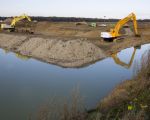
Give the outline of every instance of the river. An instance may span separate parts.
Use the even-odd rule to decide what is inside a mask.
[[[119,52],[116,59],[112,57],[107,58],[85,67],[81,68],[64,68],[57,66],[45,63],[34,59],[21,56],[17,54],[0,49],[0,120],[27,120],[27,116],[38,109],[40,105],[44,103],[55,96],[59,99],[70,96],[72,90],[78,86],[80,93],[84,98],[86,105],[87,109],[93,108],[97,105],[100,100],[104,97],[118,84],[125,80],[130,79],[134,75],[136,63],[140,62],[141,58],[145,51],[150,50],[150,44],[146,44],[138,48],[128,48]],[[119,60],[118,64],[115,60]],[[133,56],[133,62],[131,59]]]

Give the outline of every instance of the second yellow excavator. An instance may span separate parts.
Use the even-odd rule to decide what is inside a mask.
[[[120,20],[115,26],[115,28],[110,30],[110,32],[101,32],[101,37],[104,39],[114,39],[120,37],[121,35],[119,32],[122,27],[128,22],[131,20],[133,21],[134,29],[136,37],[137,36],[139,36],[137,28],[137,24],[136,15],[133,13],[130,14],[126,17]]]
[[[26,19],[31,22],[31,19],[28,15],[24,14],[23,15],[15,17],[13,19],[11,22],[11,24],[1,24],[1,30],[6,30],[11,31],[9,32],[15,31],[15,27],[16,23],[20,21],[21,20]]]

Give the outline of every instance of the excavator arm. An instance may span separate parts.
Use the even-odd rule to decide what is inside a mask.
[[[110,32],[113,37],[117,37],[120,36],[119,32],[122,27],[128,22],[131,20],[133,21],[134,28],[135,34],[136,35],[138,35],[137,26],[136,15],[133,13],[130,14],[126,17],[118,22],[115,27],[115,28],[110,31],[112,32]]]
[[[106,38],[111,39],[116,38],[122,35],[119,34],[120,29],[128,22],[132,20],[133,22],[134,27],[135,35],[138,36],[137,23],[136,19],[136,15],[133,13],[132,13],[130,14],[126,17],[120,20],[115,26],[115,28],[110,30],[110,32],[103,32],[101,33],[101,37],[105,39],[105,38],[108,39]]]
[[[18,21],[25,19],[28,19],[26,20],[31,21],[31,18],[25,14],[22,15],[17,17],[14,17],[11,23],[11,27],[12,25],[14,27]]]

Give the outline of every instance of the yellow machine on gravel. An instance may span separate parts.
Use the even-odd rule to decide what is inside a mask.
[[[12,19],[11,24],[1,24],[1,30],[6,30],[10,32],[11,32],[15,31],[15,27],[16,23],[24,19],[26,19],[31,22],[31,19],[28,15],[24,14],[23,15],[15,17]]]
[[[136,15],[133,13],[130,14],[126,17],[120,20],[115,26],[115,28],[110,30],[110,32],[101,32],[101,37],[104,39],[115,39],[122,36],[123,35],[119,34],[120,29],[128,22],[131,20],[133,21],[134,28],[135,34],[135,36],[139,36],[137,28],[137,24]]]

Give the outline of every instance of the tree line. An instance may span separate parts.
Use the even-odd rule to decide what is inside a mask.
[[[70,17],[43,17],[39,16],[35,17],[36,16],[31,16],[31,18],[32,20],[41,21],[58,22],[84,22],[82,21],[89,22],[116,22],[120,19],[112,19],[114,18],[110,19],[94,18],[84,18]],[[150,19],[146,19],[142,20],[138,20],[138,21],[143,22],[150,22]],[[8,18],[9,17],[0,17],[0,20],[4,20]]]

